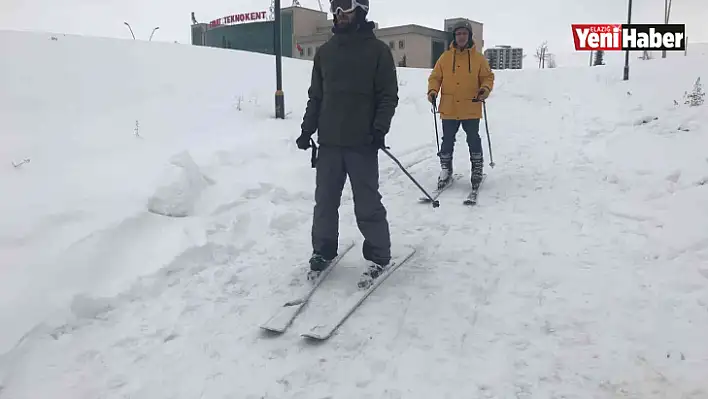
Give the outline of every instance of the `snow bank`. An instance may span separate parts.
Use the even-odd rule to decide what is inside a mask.
[[[192,215],[197,201],[203,190],[207,188],[209,184],[214,182],[203,175],[198,167],[191,157],[188,152],[184,152],[172,158],[170,162],[173,167],[166,171],[163,178],[164,182],[148,200],[148,211],[157,214],[170,217],[186,217]]]
[[[34,33],[1,31],[0,96],[0,187],[4,187],[0,210],[0,326],[0,354],[8,350],[32,327],[59,309],[67,309],[73,295],[88,291],[101,295],[113,295],[126,287],[120,284],[162,268],[173,258],[194,244],[194,221],[165,221],[147,211],[192,217],[207,185],[194,174],[208,166],[217,151],[243,145],[242,163],[259,156],[250,143],[261,138],[258,126],[268,122],[275,85],[270,79],[246,79],[274,69],[266,56],[247,54],[248,63],[241,63],[243,54],[180,45]],[[253,185],[255,178],[231,180],[236,193]],[[289,73],[303,74],[308,68],[287,62]],[[96,240],[102,241],[97,259],[84,253],[97,251]],[[201,71],[205,61],[214,68],[208,75]],[[288,101],[288,113],[302,101]],[[147,246],[164,251],[154,256]],[[180,158],[185,162],[180,167],[171,163]],[[179,156],[187,151],[192,160]],[[100,291],[106,285],[117,290]]]

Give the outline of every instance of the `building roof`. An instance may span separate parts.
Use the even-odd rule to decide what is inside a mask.
[[[509,45],[496,45],[495,47],[491,47],[486,49],[485,51],[492,51],[511,50],[524,50],[520,47],[513,47]]]
[[[478,21],[467,18],[461,17],[456,17],[452,18],[447,18],[446,17],[445,22],[462,21],[468,21],[474,24],[483,25],[483,23]]]
[[[448,34],[444,31],[431,28],[415,24],[408,24],[406,25],[402,25],[390,27],[380,28],[375,29],[375,33],[379,36],[393,35],[416,34],[427,36],[437,37],[443,39],[448,37]]]
[[[290,6],[286,7],[281,7],[281,11],[292,10],[296,9],[299,10],[315,13],[328,15],[329,13],[324,11],[320,11],[315,9],[310,8],[301,6]]]

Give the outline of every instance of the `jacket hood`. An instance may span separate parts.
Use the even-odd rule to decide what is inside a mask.
[[[452,39],[450,49],[457,48],[455,44],[455,32],[459,29],[466,29],[468,32],[468,42],[465,48],[470,49],[475,46],[475,42],[474,42],[472,29],[468,22],[463,21],[455,24],[452,29],[451,33]]]

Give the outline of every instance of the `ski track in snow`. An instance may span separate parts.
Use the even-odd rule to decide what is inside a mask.
[[[418,246],[418,253],[371,295],[327,343],[313,344],[298,336],[314,321],[337,310],[345,293],[353,291],[362,268],[361,239],[355,225],[349,185],[345,187],[341,210],[341,242],[358,237],[358,245],[343,259],[285,335],[270,336],[257,327],[305,281],[304,266],[308,256],[314,176],[302,151],[297,166],[278,161],[291,151],[283,148],[256,154],[247,168],[262,170],[268,178],[230,185],[242,164],[237,149],[217,151],[204,168],[217,185],[207,188],[195,216],[203,223],[204,243],[188,247],[155,273],[140,278],[130,289],[110,298],[78,297],[72,304],[73,317],[38,327],[6,357],[0,385],[0,398],[20,399],[48,397],[99,398],[458,398],[462,395],[478,398],[708,398],[704,371],[708,365],[708,294],[708,243],[703,226],[686,226],[693,220],[708,221],[706,215],[683,215],[679,209],[705,209],[708,186],[695,185],[696,177],[613,156],[632,143],[624,135],[647,127],[631,127],[637,115],[626,110],[632,103],[605,104],[591,118],[583,108],[587,101],[562,92],[538,95],[525,79],[553,80],[541,75],[504,77],[489,106],[496,168],[489,168],[475,208],[461,206],[469,184],[467,148],[460,130],[456,147],[456,172],[466,176],[440,196],[440,209],[416,203],[421,193],[386,155],[381,153],[381,183],[396,250],[403,244]],[[438,170],[430,139],[393,152],[426,189],[432,190]],[[532,106],[535,120],[559,119],[552,129],[504,115]],[[81,213],[57,214],[56,223],[69,223]],[[484,137],[486,165],[490,161]]]

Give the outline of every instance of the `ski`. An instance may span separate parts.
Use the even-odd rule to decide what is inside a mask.
[[[346,245],[338,255],[324,271],[320,272],[312,282],[312,286],[308,288],[304,295],[296,299],[287,302],[277,309],[266,322],[259,326],[265,330],[278,333],[284,333],[292,323],[320,285],[332,270],[339,262],[355,245],[357,241],[352,241]],[[308,269],[308,280],[312,277],[311,273]]]
[[[477,204],[478,190],[479,189],[475,190],[472,190],[466,197],[463,201],[463,204],[466,205],[470,206],[475,205]]]
[[[360,305],[366,298],[396,270],[407,261],[416,253],[416,249],[411,247],[407,247],[407,252],[402,256],[397,257],[393,259],[390,266],[378,277],[374,280],[373,284],[366,289],[357,291],[348,301],[344,309],[343,313],[332,318],[324,324],[316,324],[307,332],[300,334],[304,337],[320,341],[329,339],[333,334]]]
[[[482,181],[480,182],[480,186],[479,186],[475,189],[473,188],[466,197],[463,201],[464,206],[465,205],[471,206],[477,204],[477,200],[478,194],[482,184],[485,180],[487,176],[487,174],[483,174]]]
[[[419,201],[422,203],[430,203],[435,200],[446,190],[452,186],[456,180],[458,180],[463,176],[460,174],[453,174],[451,181],[446,185],[441,188],[437,188],[431,192],[432,201],[431,199],[425,196],[419,197]]]

